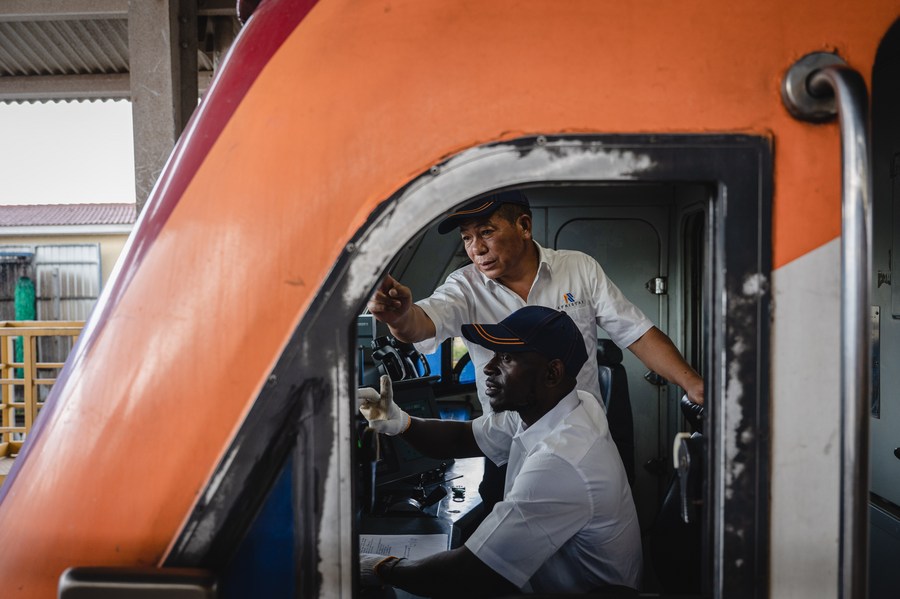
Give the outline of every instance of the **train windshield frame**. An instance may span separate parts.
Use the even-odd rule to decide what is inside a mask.
[[[511,187],[658,183],[704,185],[710,190],[707,209],[706,246],[710,269],[708,288],[704,290],[703,370],[708,408],[704,524],[704,592],[716,596],[753,596],[767,588],[769,564],[769,380],[772,166],[771,143],[768,138],[743,135],[577,135],[529,137],[471,148],[433,167],[385,200],[347,246],[318,295],[316,302],[299,324],[212,479],[218,481],[188,519],[165,565],[224,567],[236,551],[286,463],[292,471],[295,579],[301,596],[313,596],[326,578],[351,595],[356,561],[355,489],[356,447],[351,441],[358,379],[355,367],[356,317],[395,257],[419,234],[457,206],[486,192]]]

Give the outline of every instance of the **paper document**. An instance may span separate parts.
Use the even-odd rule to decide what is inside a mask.
[[[360,534],[359,539],[361,553],[370,553],[400,557],[411,559],[420,559],[436,553],[448,550],[449,546],[449,539],[447,534],[401,535],[390,535]]]

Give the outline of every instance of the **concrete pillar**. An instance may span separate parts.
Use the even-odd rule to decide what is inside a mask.
[[[198,98],[197,65],[197,0],[129,0],[128,23],[131,93],[133,116],[136,193],[137,212],[141,211],[175,144],[197,104]]]

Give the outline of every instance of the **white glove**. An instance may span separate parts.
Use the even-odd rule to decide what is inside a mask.
[[[384,586],[384,582],[378,575],[378,569],[384,565],[388,564],[393,560],[399,562],[402,558],[377,554],[360,553],[360,581],[362,586],[367,587],[379,587]]]
[[[411,421],[409,415],[394,403],[390,376],[382,375],[380,380],[381,388],[380,394],[374,389],[369,387],[358,389],[358,402],[359,410],[369,422],[369,426],[378,432],[393,436],[405,432]]]

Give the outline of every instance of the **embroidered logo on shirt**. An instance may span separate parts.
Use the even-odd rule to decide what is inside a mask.
[[[563,294],[564,303],[558,306],[557,305],[557,310],[563,310],[569,308],[580,306],[584,305],[586,303],[582,300],[576,300],[574,295],[571,291],[567,293]]]

